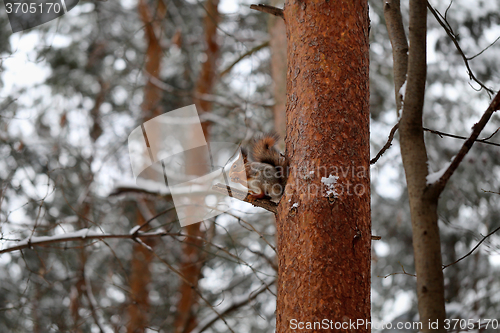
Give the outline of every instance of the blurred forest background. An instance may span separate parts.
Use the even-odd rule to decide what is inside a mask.
[[[190,228],[180,228],[169,195],[135,188],[127,147],[128,136],[133,129],[159,114],[196,103],[210,141],[243,143],[257,133],[275,128],[282,133],[285,91],[285,33],[278,19],[249,8],[252,1],[184,0],[110,0],[106,2],[82,2],[59,19],[24,32],[12,34],[5,10],[0,10],[0,291],[0,332],[274,332],[276,263],[273,214],[234,200],[230,211]],[[429,12],[428,21],[428,68],[424,123],[431,171],[439,171],[455,155],[464,141],[445,134],[467,137],[472,127],[489,104],[491,91],[500,89],[500,14],[500,1],[458,0],[451,2],[430,1],[444,17],[468,61],[469,69],[447,33]],[[372,243],[372,321],[417,321],[411,223],[397,134],[392,146],[372,167],[372,233],[383,238]],[[451,263],[468,253],[487,234],[500,226],[500,144],[498,116],[494,116],[483,133],[488,142],[476,143],[450,181],[440,200],[439,214],[444,265]],[[469,257],[444,269],[447,311],[449,318],[500,320],[500,237],[492,234]],[[372,157],[383,147],[392,128],[397,122],[392,75],[392,53],[383,14],[383,1],[370,0],[371,135]],[[82,238],[82,229],[109,235],[106,239]],[[29,244],[29,238],[51,236],[45,244]],[[151,237],[136,237],[137,225]],[[404,19],[408,16],[407,2],[401,3]],[[79,236],[79,240],[63,241],[62,236]],[[26,248],[14,250],[22,239]]]

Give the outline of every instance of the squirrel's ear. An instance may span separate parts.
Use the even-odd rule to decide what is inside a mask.
[[[248,152],[246,148],[241,147],[241,157],[243,157],[243,163],[247,163],[248,161]]]
[[[242,147],[240,149],[242,156],[246,163],[246,161],[248,156],[248,152],[246,148]]]

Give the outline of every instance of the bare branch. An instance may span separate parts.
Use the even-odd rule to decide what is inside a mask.
[[[428,190],[429,190],[431,194],[437,197],[442,192],[448,181],[458,167],[461,162],[465,156],[469,151],[476,140],[488,122],[494,112],[500,108],[500,92],[496,94],[496,95],[483,115],[479,121],[479,122],[474,125],[470,137],[465,141],[460,150],[444,173],[439,180],[432,184],[428,186]]]
[[[393,139],[396,131],[399,127],[399,121],[391,130],[388,139],[386,143],[373,159],[371,159],[370,164],[375,164],[385,152],[389,149],[392,144]],[[445,136],[458,139],[467,140],[467,137],[451,134],[435,130],[430,129],[423,127],[423,130],[435,134],[439,135],[441,137]],[[483,139],[476,139],[475,142],[496,146],[500,146],[500,144],[498,143],[487,141],[490,139],[500,130],[498,127],[491,135]]]
[[[197,287],[197,286],[192,283],[188,278],[182,274],[180,270],[172,266],[172,265],[162,258],[148,246],[145,248],[150,251],[157,259],[163,263],[173,272],[185,283],[190,286],[190,287],[205,303],[214,313],[215,315],[223,321],[230,332],[235,333],[224,318],[223,318],[210,302],[205,298]],[[145,244],[141,242],[140,244],[144,246]]]
[[[490,142],[485,142],[490,139],[496,134],[497,134],[500,129],[500,127],[498,127],[491,135],[483,139],[479,139],[475,141],[480,142],[488,143]]]
[[[249,193],[241,191],[226,185],[218,183],[211,187],[213,191],[223,194],[228,195],[242,201],[248,202],[255,206],[263,208],[277,215],[277,204],[272,201],[268,199],[257,199],[253,198]]]
[[[166,200],[171,200],[171,194],[169,193],[162,193],[159,191],[154,191],[136,186],[118,186],[113,189],[109,195],[110,197],[113,196],[119,196],[125,194],[134,193],[150,195],[156,197],[161,196]]]
[[[439,131],[430,129],[423,127],[424,131],[427,131],[431,133],[439,135],[441,137],[445,136],[448,137],[465,140],[469,139],[466,137],[460,136]],[[500,128],[498,128],[495,132],[488,137],[483,139],[476,139],[475,142],[497,146],[500,146],[500,144],[498,143],[490,142],[486,140],[488,140],[496,134]]]
[[[249,248],[248,251],[262,258],[277,272],[278,272],[278,267],[276,261],[276,256],[275,256],[272,258],[269,257],[262,252],[260,251],[255,251]]]
[[[271,42],[267,41],[263,43],[254,47],[240,56],[224,70],[219,74],[219,78],[229,73],[236,64],[246,57],[260,50],[265,47],[269,46],[270,43]]]
[[[430,12],[431,12],[438,22],[443,28],[450,38],[454,44],[458,52],[462,58],[467,69],[468,75],[469,73],[469,78],[479,84],[481,88],[485,89],[490,95],[494,93],[494,91],[486,86],[480,81],[476,78],[469,65],[468,59],[461,48],[457,40],[454,32],[451,27],[446,20],[446,18],[441,15],[438,11],[433,8],[431,4],[427,0],[427,6]]]
[[[42,246],[50,244],[72,241],[101,240],[104,239],[128,239],[141,238],[160,237],[168,235],[176,236],[181,234],[165,232],[140,233],[136,235],[132,234],[99,234],[95,232],[84,229],[79,231],[65,235],[50,236],[32,237],[29,239],[21,241],[17,245],[0,250],[0,254],[6,253],[29,248],[36,246]]]
[[[232,216],[237,219],[238,219],[238,223],[244,228],[250,231],[252,231],[258,234],[263,241],[276,253],[278,253],[277,252],[276,248],[272,245],[260,231],[255,228],[253,224],[246,221],[240,217],[234,215],[227,212],[224,213],[231,216]]]
[[[91,311],[91,314],[94,320],[94,323],[98,326],[100,333],[104,333],[105,331],[103,328],[101,323],[102,319],[102,315],[98,314],[97,312],[99,307],[97,302],[93,294],[91,285],[90,280],[87,274],[83,271],[84,278],[85,284],[85,290],[87,298],[89,302],[89,307]]]
[[[195,328],[190,332],[195,333],[199,333],[203,332],[219,319],[223,316],[228,314],[233,311],[247,304],[254,299],[260,294],[267,290],[277,280],[273,279],[272,280],[264,284],[256,290],[246,295],[240,296],[236,298],[230,303],[225,306],[219,313],[206,318]]]
[[[371,165],[376,163],[381,156],[389,149],[392,144],[393,139],[396,131],[399,127],[399,121],[391,130],[389,135],[388,140],[386,143],[373,159],[369,160]]]
[[[268,13],[279,17],[284,18],[283,9],[263,4],[259,4],[257,5],[253,4],[249,7],[252,9],[266,13]]]
[[[175,207],[171,207],[169,208],[164,210],[157,214],[153,216],[152,216],[142,224],[140,226],[136,226],[136,227],[132,235],[135,236],[139,235],[139,231],[149,224],[151,222],[162,215],[165,214],[170,211],[175,209]]]
[[[499,40],[500,40],[500,36],[498,37],[491,43],[485,48],[475,55],[467,58],[468,61],[472,60],[477,57],[483,53],[491,47]]]
[[[395,275],[402,274],[414,277],[416,277],[416,275],[415,274],[407,273],[404,268],[404,266],[400,263],[399,263],[402,268],[403,272],[396,272],[388,274],[384,276],[377,276],[379,277],[386,278],[390,276]]]
[[[443,265],[443,270],[450,266],[455,264],[459,262],[472,254],[486,239],[500,230],[500,227],[497,227],[497,228],[485,236],[484,236],[482,240],[478,242],[478,244],[465,255],[463,256],[457,260],[449,264],[445,265]]]
[[[400,90],[406,80],[406,76],[408,67],[408,44],[405,33],[400,8],[400,0],[387,0],[384,5],[384,16],[390,41],[392,46],[393,62],[394,79],[396,103],[397,111],[399,116],[402,107],[402,97]]]

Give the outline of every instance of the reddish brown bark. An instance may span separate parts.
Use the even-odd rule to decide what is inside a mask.
[[[286,94],[286,84],[287,62],[282,60],[287,58],[287,44],[285,23],[281,17],[269,15],[269,22],[270,45],[271,53],[271,67],[274,86],[274,99],[275,103],[273,108],[274,118],[274,127],[276,132],[284,139],[286,132],[286,116],[285,112]],[[270,3],[274,6],[281,2],[279,1],[275,0]]]
[[[211,108],[211,102],[203,99],[196,99],[197,96],[210,93],[212,91],[214,82],[216,75],[216,63],[218,55],[219,46],[217,42],[217,27],[219,19],[219,15],[218,8],[219,0],[207,0],[205,3],[207,14],[204,19],[205,35],[205,40],[206,48],[205,52],[206,56],[206,60],[202,66],[195,90],[195,99],[197,108],[200,113],[209,111]],[[207,123],[205,123],[204,131],[205,137],[207,134]]]
[[[361,320],[370,321],[370,249],[371,245],[369,159],[369,107],[368,6],[365,0],[328,2],[316,0],[305,2],[288,1],[285,5],[284,15],[288,36],[287,117],[286,153],[290,160],[290,175],[286,192],[278,207],[277,236],[279,263],[279,275],[277,309],[277,332],[290,332],[296,322],[320,322],[327,318],[329,327],[325,329],[304,328],[301,332],[325,331],[336,332],[369,332],[371,327],[357,326],[353,330],[351,323]],[[324,177],[332,180],[334,175],[339,177],[335,185],[336,195],[329,193]]]
[[[69,308],[73,322],[73,332],[78,333],[82,332],[81,326],[84,321],[80,314],[80,310],[82,306],[82,300],[85,294],[85,267],[87,260],[87,253],[86,247],[81,247],[78,252],[79,264],[78,278],[74,285],[72,286],[70,294],[70,304]],[[92,205],[90,201],[84,201],[79,215],[84,218],[78,221],[78,229],[82,229],[86,227],[86,224],[83,219],[87,219],[91,214]]]
[[[199,277],[202,265],[202,258],[200,249],[202,245],[200,240],[195,238],[190,238],[183,245],[182,264],[181,262],[180,272],[186,279],[181,282],[178,290],[180,297],[177,303],[177,307],[176,318],[174,324],[175,329],[174,332],[179,333],[189,332],[197,325],[197,320],[194,314],[194,308],[198,303],[198,295],[194,289],[198,286]],[[186,234],[195,237],[201,237],[202,233],[199,227],[199,222],[185,227]]]
[[[140,333],[144,332],[149,323],[149,318],[148,314],[150,309],[149,296],[149,287],[151,280],[150,264],[153,258],[153,254],[143,245],[136,243],[133,247],[133,255],[131,263],[130,288],[131,291],[130,296],[131,300],[128,308],[129,320],[127,327],[127,333]],[[138,211],[137,216],[137,224],[139,225],[145,222],[144,218]],[[148,245],[153,245],[151,240]]]
[[[139,12],[141,19],[144,23],[145,35],[148,44],[146,52],[145,70],[146,84],[144,88],[144,100],[142,106],[144,114],[144,120],[148,120],[161,114],[162,112],[160,105],[162,91],[148,79],[151,77],[159,78],[160,69],[162,54],[159,38],[161,35],[161,31],[160,20],[165,16],[166,10],[165,3],[162,1],[158,1],[158,8],[153,11],[150,9],[145,0],[139,0]],[[152,11],[157,15],[153,16]]]
[[[85,293],[84,290],[85,285],[84,274],[84,270],[86,258],[85,250],[81,248],[79,256],[81,261],[80,265],[81,265],[79,273],[78,279],[71,289],[70,298],[70,311],[73,322],[73,332],[77,333],[81,333],[82,331],[80,326],[82,325],[82,319],[79,311],[82,305],[82,298]]]
[[[200,223],[197,223],[186,226],[184,231],[190,236],[183,244],[183,252],[181,261],[180,271],[186,280],[180,281],[179,293],[180,297],[177,304],[177,316],[173,326],[176,333],[187,333],[197,326],[197,319],[194,314],[198,301],[198,295],[195,289],[198,285],[199,278],[205,257],[202,250],[202,241],[203,233],[200,229]],[[210,102],[206,100],[197,98],[198,97],[212,92],[215,80],[216,66],[219,47],[217,41],[217,24],[219,20],[218,4],[219,0],[209,0],[205,2],[207,14],[204,20],[206,51],[205,49],[206,60],[203,64],[201,70],[194,93],[197,109],[200,114],[204,112],[209,112],[212,106]],[[209,161],[204,162],[200,160],[201,156],[191,154],[186,151],[187,167],[186,173],[194,175],[202,175],[206,174],[210,171],[208,167]],[[202,122],[202,128],[207,142],[209,141],[208,126],[208,122]],[[203,198],[199,204],[203,205]]]
[[[138,8],[141,19],[144,23],[145,35],[147,42],[146,58],[144,71],[146,82],[144,89],[144,99],[141,107],[143,112],[143,121],[146,121],[161,114],[163,110],[160,106],[162,94],[161,90],[148,79],[151,77],[159,78],[160,69],[162,54],[159,38],[161,35],[161,27],[160,23],[166,12],[166,8],[163,1],[159,1],[156,9],[152,10],[148,5],[145,0],[139,0]],[[133,249],[130,280],[131,297],[128,309],[129,321],[127,325],[127,333],[137,333],[144,332],[149,323],[149,317],[148,315],[150,307],[149,298],[149,286],[151,279],[151,274],[149,266],[153,257],[152,253],[142,244],[135,243]],[[137,216],[137,225],[142,225],[145,221],[143,216],[138,211]],[[148,131],[148,139],[153,141],[157,137],[154,131]],[[145,238],[144,243],[152,247],[154,244],[154,240]]]

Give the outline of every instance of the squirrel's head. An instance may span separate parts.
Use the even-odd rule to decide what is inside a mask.
[[[247,177],[246,168],[247,158],[246,153],[242,151],[237,160],[234,162],[229,171],[229,176],[232,182],[238,183],[244,185],[242,186],[246,186],[247,181]]]

